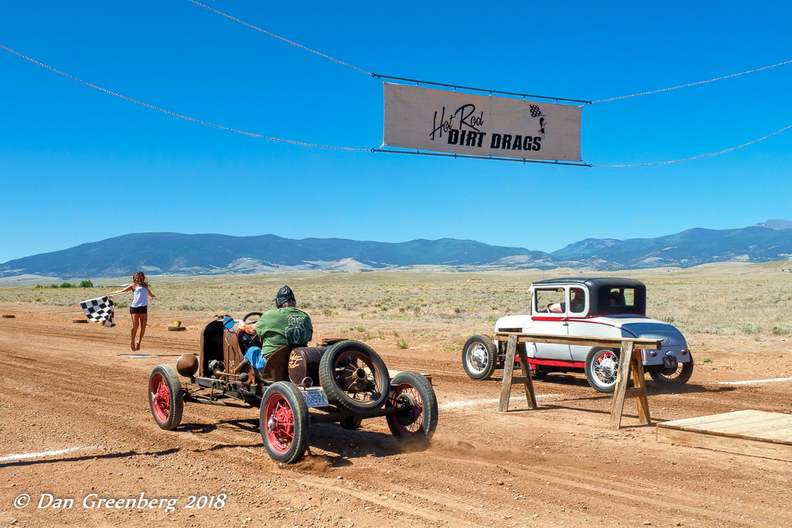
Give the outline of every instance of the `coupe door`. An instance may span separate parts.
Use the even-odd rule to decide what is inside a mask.
[[[531,333],[559,336],[567,336],[569,331],[568,320],[568,293],[566,288],[534,289],[532,312]],[[535,343],[534,357],[538,359],[571,360],[570,346],[567,344]]]

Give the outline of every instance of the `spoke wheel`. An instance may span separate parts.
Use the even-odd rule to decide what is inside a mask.
[[[585,365],[585,373],[590,385],[598,391],[605,393],[613,393],[618,376],[619,358],[619,354],[615,350],[596,348],[589,352]]]
[[[387,416],[387,423],[392,435],[401,440],[410,440],[428,443],[436,430],[438,417],[438,408],[435,393],[428,380],[422,375],[412,372],[402,372],[393,377],[390,396],[386,405],[387,408],[396,408],[397,412]]]
[[[343,410],[353,414],[363,414],[380,408],[386,402],[390,385],[390,380],[386,367],[377,353],[365,344],[353,341],[342,341],[331,346],[322,356],[319,367],[319,375],[320,383],[329,401]]]
[[[289,382],[276,382],[268,388],[263,397],[260,413],[260,428],[262,437],[269,455],[274,460],[285,463],[292,463],[301,459],[306,451],[310,433],[308,411],[304,400],[295,385]]]
[[[149,382],[149,400],[151,413],[159,427],[166,430],[171,430],[177,427],[181,422],[184,404],[183,391],[175,371],[171,365],[159,365],[152,370]]]
[[[489,378],[496,368],[496,354],[495,347],[491,340],[486,336],[480,335],[476,335],[469,338],[463,347],[462,358],[463,368],[470,378],[476,380],[481,380]]]

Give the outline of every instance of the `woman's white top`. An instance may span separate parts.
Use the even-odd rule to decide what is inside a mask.
[[[142,285],[138,285],[133,292],[133,298],[132,302],[131,307],[142,307],[148,305],[148,289]]]

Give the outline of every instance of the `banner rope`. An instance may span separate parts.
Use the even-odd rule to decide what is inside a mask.
[[[309,147],[349,151],[370,152],[371,148],[361,148],[330,146],[284,139],[244,131],[208,122],[166,110],[134,99],[82,80],[76,77],[47,65],[0,44],[0,48],[12,53],[30,62],[40,66],[65,77],[100,91],[119,98],[162,113],[188,121],[223,130],[252,137],[276,142]]]
[[[590,103],[593,104],[607,102],[646,95],[654,94],[708,83],[731,78],[785,65],[792,63],[792,59],[781,63],[780,63],[751,70],[702,81],[661,89],[628,95],[599,100],[593,101]]]
[[[339,64],[361,72],[372,77],[373,74],[355,66],[344,62],[312,49],[265,30],[246,22],[203,4],[195,0],[187,0],[192,3],[234,21],[287,43],[294,46],[315,54]]]
[[[662,165],[670,164],[700,159],[715,156],[733,151],[759,142],[782,133],[791,128],[792,128],[792,125],[789,126],[763,137],[738,146],[723,150],[718,152],[701,155],[693,157],[669,161],[657,162],[638,164],[616,165],[606,165],[592,164],[591,167],[606,168],[617,168],[636,167]]]

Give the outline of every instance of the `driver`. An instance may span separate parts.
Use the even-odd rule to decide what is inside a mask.
[[[291,345],[304,346],[311,340],[313,331],[310,317],[304,312],[296,308],[296,299],[291,289],[287,286],[283,286],[278,292],[275,299],[276,308],[265,312],[255,324],[240,322],[238,329],[243,332],[256,335],[261,339],[262,347],[252,346],[246,352],[243,360],[237,368],[237,372],[241,372],[251,365],[260,375],[268,359],[276,350]]]

